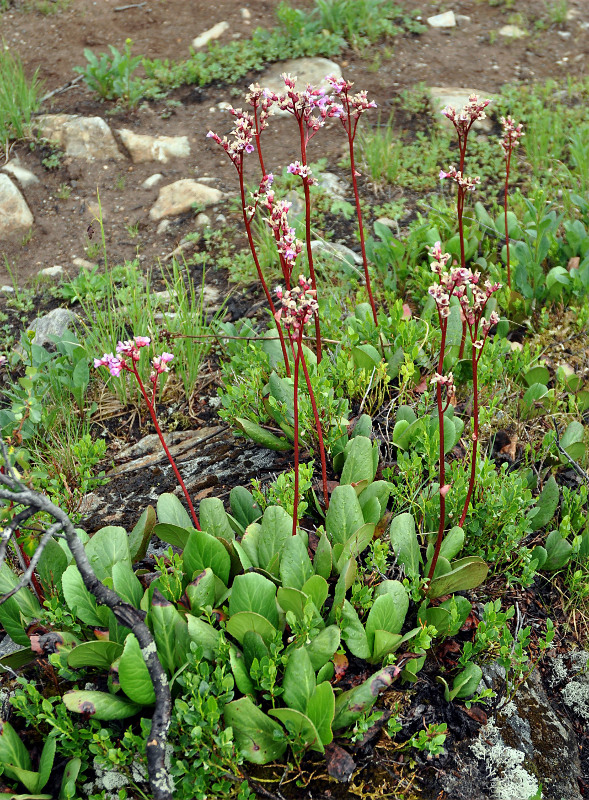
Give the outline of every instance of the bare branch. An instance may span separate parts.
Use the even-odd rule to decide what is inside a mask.
[[[96,576],[89,562],[83,544],[67,514],[43,495],[26,487],[16,476],[15,472],[10,468],[6,448],[0,439],[0,444],[6,467],[6,473],[0,473],[0,483],[8,488],[0,488],[0,498],[22,505],[37,512],[42,510],[57,521],[44,535],[35,553],[39,558],[51,532],[63,530],[68,545],[86,587],[96,598],[99,603],[110,608],[118,622],[131,630],[137,639],[152,682],[155,695],[155,708],[146,750],[149,779],[153,800],[173,800],[173,784],[165,765],[165,749],[172,708],[170,689],[167,677],[158,658],[156,646],[151,633],[145,622],[145,613],[124,602],[114,591],[106,587]],[[32,574],[34,567],[31,561],[30,570]]]

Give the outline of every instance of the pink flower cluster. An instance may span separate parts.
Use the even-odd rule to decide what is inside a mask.
[[[237,118],[230,134],[232,138],[231,142],[226,135],[222,138],[211,130],[207,133],[207,137],[212,139],[223,148],[238,170],[241,168],[241,162],[243,158],[243,153],[249,153],[254,152],[255,148],[253,142],[253,138],[256,134],[255,129],[255,121],[252,115],[239,109],[231,109],[231,113]]]
[[[336,95],[342,96],[342,104],[332,103],[331,107],[328,113],[328,117],[339,117],[346,129],[348,113],[352,119],[358,120],[362,114],[372,108],[376,108],[377,104],[373,101],[368,101],[366,89],[353,95],[349,95],[349,91],[352,87],[353,83],[345,80],[344,78],[338,78],[333,75],[329,75],[326,79],[331,86]]]
[[[299,285],[294,287],[289,291],[285,291],[280,286],[275,289],[276,296],[282,303],[282,307],[276,314],[277,320],[281,318],[286,327],[296,334],[318,313],[318,305],[315,292],[310,282],[304,275],[299,275]]]
[[[302,242],[296,238],[295,229],[289,226],[288,213],[292,203],[282,200],[276,200],[274,191],[270,190],[266,194],[264,200],[265,207],[269,212],[266,222],[274,234],[279,254],[286,263],[288,273],[285,278],[289,277],[295,263],[303,248]]]
[[[268,118],[273,112],[273,100],[266,95],[266,90],[262,88],[257,83],[249,85],[249,92],[245,97],[246,102],[252,106],[255,112],[259,111],[259,132],[268,127]]]
[[[473,177],[463,176],[461,172],[456,170],[455,166],[451,166],[448,171],[440,170],[439,176],[440,180],[449,179],[454,181],[458,186],[466,191],[474,191],[475,187],[480,184],[480,177],[478,176]]]
[[[478,120],[482,120],[486,118],[485,109],[491,101],[490,99],[482,100],[474,93],[460,111],[450,105],[444,108],[442,112],[454,125],[460,137],[467,135],[474,122]]]
[[[503,130],[503,138],[500,143],[506,156],[507,156],[514,146],[518,145],[518,141],[524,134],[523,129],[523,125],[520,123],[516,125],[513,119],[509,116],[506,118],[501,116],[501,122]]]
[[[102,366],[106,366],[112,376],[118,377],[122,371],[135,372],[135,363],[139,361],[140,357],[140,349],[149,346],[151,341],[149,337],[137,336],[133,340],[119,341],[116,347],[117,356],[110,353],[106,353],[100,358],[94,358],[94,367],[98,368]],[[152,383],[156,381],[159,374],[170,371],[167,365],[173,358],[173,354],[165,352],[160,356],[155,356],[152,360],[153,371],[150,376]],[[129,365],[127,358],[130,358],[133,366]]]
[[[300,176],[301,178],[306,179],[308,185],[313,185],[315,181],[312,175],[312,171],[308,165],[301,165],[299,161],[297,160],[288,165],[287,170],[288,173]]]

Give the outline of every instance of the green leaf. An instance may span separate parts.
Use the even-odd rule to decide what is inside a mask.
[[[333,689],[329,682],[325,681],[318,685],[314,693],[309,700],[307,707],[306,714],[315,727],[323,745],[329,744],[333,739],[333,733],[331,727],[335,713],[335,697]]]
[[[250,669],[254,659],[257,658],[259,662],[264,658],[270,656],[270,652],[260,634],[253,631],[248,631],[243,638],[243,651],[244,657],[248,670]]]
[[[364,436],[370,438],[372,431],[372,420],[368,414],[362,414],[358,419],[355,424],[351,434],[349,438],[354,438],[357,436]]]
[[[527,371],[524,375],[524,379],[529,388],[534,384],[540,384],[546,386],[550,380],[550,374],[547,368],[543,366],[537,366]]]
[[[397,605],[397,598],[391,594],[388,594],[377,597],[369,613],[366,623],[366,636],[371,653],[374,648],[374,635],[377,630],[384,631],[395,634],[399,633],[403,624],[408,607],[408,598],[403,589],[404,603]]]
[[[585,429],[582,423],[574,419],[567,427],[561,439],[561,445],[571,458],[578,461],[583,460],[586,452],[586,448],[584,442],[584,433]],[[561,454],[561,462],[567,464],[569,463],[565,456]]]
[[[95,627],[102,627],[106,625],[108,620],[108,609],[103,606],[99,606],[94,596],[86,588],[77,567],[72,563],[63,574],[62,579],[63,594],[66,602],[73,614],[86,624]]]
[[[341,636],[339,628],[335,625],[330,625],[319,632],[305,647],[314,670],[319,670],[332,658],[340,645]]]
[[[364,524],[364,518],[359,500],[354,489],[350,484],[342,485],[336,487],[332,493],[325,520],[326,532],[332,546],[337,543],[343,544],[356,531]]]
[[[389,481],[381,480],[372,483],[360,494],[358,499],[367,522],[365,507],[371,500],[375,499],[378,501],[381,511],[381,517],[384,513],[393,487]]]
[[[184,549],[191,533],[197,529],[190,526],[187,528],[180,527],[169,523],[158,523],[154,528],[153,533],[161,540],[182,550]]]
[[[349,651],[358,658],[366,660],[371,656],[371,650],[366,632],[353,606],[346,600],[344,600],[342,611],[342,636]]]
[[[122,599],[136,608],[139,608],[144,591],[141,583],[127,562],[121,562],[114,565],[112,569],[113,588]]]
[[[304,584],[313,574],[313,567],[308,552],[306,544],[299,532],[294,536],[290,536],[283,549],[280,562],[280,577],[284,586],[301,589]]]
[[[293,613],[297,619],[302,621],[304,617],[304,611],[307,600],[307,595],[300,590],[292,588],[279,587],[277,591],[277,600],[281,608],[285,613],[289,611]]]
[[[421,555],[417,537],[414,518],[410,513],[403,513],[393,518],[390,529],[390,542],[399,562],[405,567],[408,576],[413,579],[418,579],[420,571]]]
[[[220,637],[220,632],[211,625],[203,620],[188,613],[186,616],[189,638],[203,649],[203,656],[208,660],[212,660],[219,645]]]
[[[158,498],[157,505],[157,516],[159,523],[167,523],[183,529],[193,529],[194,523],[191,517],[180,501],[174,494],[168,493],[164,493]]]
[[[262,446],[272,450],[282,451],[291,449],[292,445],[284,438],[279,438],[259,425],[244,418],[236,417],[235,424],[246,436]]]
[[[11,724],[0,720],[0,763],[7,764],[11,764],[22,769],[27,770],[31,770],[31,760],[27,749]]]
[[[434,599],[441,596],[459,591],[475,588],[481,584],[485,579],[488,572],[488,566],[482,559],[473,556],[467,557],[453,563],[451,572],[433,579],[430,584],[427,594],[429,599]]]
[[[232,514],[244,530],[252,523],[256,521],[262,514],[260,507],[254,500],[252,495],[245,487],[239,486],[233,488],[230,493],[230,503]]]
[[[24,616],[29,619],[41,616],[41,608],[37,599],[30,589],[26,588],[21,588],[8,602],[14,601]],[[5,594],[17,586],[19,579],[4,561],[0,570],[0,594]]]
[[[366,370],[370,374],[374,368],[379,366],[382,361],[382,356],[375,347],[369,344],[366,344],[353,347],[351,352],[354,363],[357,368]]]
[[[368,661],[375,664],[381,662],[386,655],[395,651],[400,645],[404,638],[399,634],[395,634],[382,630],[376,630],[374,633],[374,639],[372,647],[372,656]]]
[[[82,763],[80,758],[74,758],[67,762],[63,775],[60,789],[59,800],[74,800],[76,795],[76,780],[81,769]]]
[[[87,557],[98,579],[102,581],[112,576],[112,567],[118,563],[123,563],[131,567],[131,561],[127,534],[124,528],[116,526],[106,526],[95,533],[85,547]]]
[[[375,527],[374,523],[366,523],[359,528],[355,533],[346,540],[337,561],[337,568],[339,572],[349,559],[359,556],[371,542],[373,538]]]
[[[263,712],[247,697],[243,697],[226,705],[224,709],[224,719],[226,727],[230,727],[239,750],[249,762],[263,764],[282,758],[286,750],[287,744],[281,727]]]
[[[85,667],[99,667],[108,671],[115,660],[120,657],[123,651],[122,645],[116,642],[112,642],[107,640],[98,640],[80,643],[70,651],[67,658],[67,662],[70,667],[74,669]]]
[[[572,545],[564,538],[560,534],[558,530],[554,530],[548,536],[544,546],[547,552],[547,558],[543,565],[542,569],[548,571],[554,571],[560,569],[566,565],[570,559],[572,551]]]
[[[356,483],[363,480],[373,481],[376,470],[374,467],[373,448],[372,442],[369,438],[362,436],[356,436],[351,440],[346,448],[346,458],[341,475],[341,485]]]
[[[171,675],[180,667],[186,663],[190,640],[185,617],[176,609],[174,605],[163,596],[159,590],[155,589],[152,600],[150,616],[153,627],[153,633],[157,648],[158,657],[164,668]]]
[[[186,586],[186,593],[189,600],[191,611],[199,613],[202,608],[215,605],[215,576],[210,568],[206,568],[204,571],[197,575],[193,581]]]
[[[140,561],[145,557],[149,543],[155,527],[157,520],[155,511],[151,505],[148,505],[129,535],[129,548],[131,559],[133,563]]]
[[[244,655],[235,646],[231,645],[229,651],[230,661],[231,667],[235,681],[237,687],[242,694],[247,695],[255,696],[255,687],[251,679],[245,662]]]
[[[475,693],[483,675],[481,668],[476,664],[469,662],[466,666],[455,678],[453,684],[453,689],[451,694],[455,697],[460,699],[469,697]]]
[[[253,612],[240,612],[230,617],[226,625],[227,632],[237,640],[241,645],[245,636],[249,631],[258,633],[266,643],[270,643],[274,638],[276,634],[276,629],[265,617]]]
[[[281,506],[268,506],[265,511],[261,523],[261,528],[257,545],[258,565],[266,570],[276,555],[280,555],[286,544],[292,536],[293,519]]]
[[[230,557],[221,541],[203,531],[194,530],[189,536],[183,554],[183,565],[186,573],[191,579],[195,574],[200,573],[209,566],[215,574],[226,586],[229,581],[231,562]]]
[[[55,590],[59,593],[61,592],[61,578],[68,565],[68,559],[62,547],[53,539],[49,539],[46,544],[37,565],[37,573],[43,587],[48,594]]]
[[[229,541],[233,541],[235,536],[222,502],[219,498],[206,498],[201,501],[199,508],[199,521],[202,530],[217,538]]]
[[[315,727],[310,719],[303,713],[295,709],[289,708],[270,709],[269,714],[280,720],[288,730],[290,739],[294,739],[298,746],[324,753],[324,749],[321,739]]]
[[[134,702],[143,706],[155,704],[155,695],[152,683],[137,639],[134,634],[129,634],[126,639],[124,649],[119,662],[119,679],[122,691]]]
[[[389,688],[399,675],[401,671],[397,666],[391,665],[374,674],[361,684],[340,694],[336,699],[334,720],[332,726],[334,731],[347,727],[356,721],[358,717],[370,710],[380,693]]]
[[[70,711],[91,716],[98,720],[107,721],[121,719],[126,719],[137,714],[141,709],[141,705],[129,701],[121,697],[98,691],[85,691],[76,690],[67,692],[63,696],[63,702]]]
[[[544,486],[542,491],[538,497],[535,505],[538,510],[531,518],[531,527],[534,532],[546,526],[554,516],[559,502],[559,488],[554,476],[551,476]]]
[[[329,591],[329,587],[327,581],[322,577],[318,575],[312,575],[305,583],[302,588],[302,592],[307,595],[312,599],[314,604],[319,611],[321,610],[327,598]]]
[[[44,788],[49,780],[53,766],[56,750],[56,737],[52,735],[49,735],[45,742],[40,758],[39,763],[38,777],[36,791],[39,792]]]
[[[0,606],[0,623],[6,632],[14,642],[26,648],[30,644],[30,640],[25,631],[33,617],[26,617],[21,611],[15,597],[11,597]]]
[[[330,623],[334,622],[336,612],[343,604],[346,593],[352,585],[355,579],[357,571],[357,564],[354,559],[350,559],[346,565],[342,569],[338,578],[334,592],[334,599],[331,611],[328,618]]]
[[[326,533],[322,531],[314,556],[313,564],[316,574],[327,580],[330,577],[332,569],[332,549]]]
[[[274,627],[278,627],[278,614],[276,602],[276,587],[274,583],[263,576],[253,572],[237,576],[234,581],[229,603],[229,613],[231,617],[241,612],[251,611],[266,618]]]
[[[309,655],[305,648],[299,648],[291,651],[286,665],[282,684],[283,690],[283,700],[289,706],[305,714],[308,701],[316,689],[315,674]]]

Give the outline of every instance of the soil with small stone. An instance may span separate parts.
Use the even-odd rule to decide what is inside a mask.
[[[220,22],[230,23],[219,42],[248,36],[256,26],[273,27],[276,0],[231,1],[159,0],[127,5],[123,0],[76,0],[53,17],[25,10],[25,2],[15,0],[1,17],[3,42],[20,55],[29,76],[37,67],[46,93],[54,93],[44,102],[40,113],[102,117],[114,135],[114,150],[110,157],[89,159],[65,155],[54,170],[42,165],[51,151],[22,141],[12,145],[5,158],[34,174],[39,181],[26,186],[15,182],[35,220],[30,228],[0,242],[0,285],[13,280],[2,264],[6,256],[16,283],[23,287],[44,268],[59,266],[73,278],[88,253],[90,224],[95,228],[99,192],[109,262],[115,265],[137,257],[147,273],[198,227],[193,209],[156,220],[152,211],[163,186],[188,178],[223,193],[223,198],[207,207],[204,228],[223,228],[239,217],[228,201],[237,196],[235,169],[205,134],[210,128],[224,134],[232,127],[226,104],[236,104],[249,83],[264,77],[253,73],[232,86],[181,87],[164,100],[147,102],[131,112],[97,101],[80,80],[69,87],[86,46],[98,53],[133,39],[133,51],[154,58],[186,58],[193,38]],[[345,752],[337,743],[328,749],[327,760],[307,763],[298,784],[264,784],[267,797],[325,798],[390,796],[395,787],[409,798],[525,800],[526,775],[533,773],[543,785],[543,798],[573,800],[589,797],[589,684],[582,656],[569,656],[571,638],[556,642],[542,670],[516,696],[515,705],[503,712],[500,730],[490,722],[491,710],[445,703],[441,689],[426,667],[402,717],[404,739],[431,723],[448,723],[448,752],[433,761],[418,755],[418,779],[411,778],[407,755],[395,751],[381,729],[396,701],[407,703],[407,692],[387,693],[385,717]],[[419,11],[423,21],[452,7],[457,25],[449,28],[429,28],[421,35],[404,34],[363,54],[349,50],[334,59],[346,77],[367,90],[387,117],[399,93],[421,82],[428,86],[469,87],[491,95],[507,83],[582,77],[589,69],[589,8],[585,0],[568,0],[568,20],[540,30],[533,25],[546,12],[542,0],[518,0],[515,9],[473,0],[448,3],[402,0],[406,11]],[[107,523],[131,528],[144,508],[164,492],[179,490],[148,423],[133,412],[104,422],[109,441],[109,483],[84,499],[85,528],[91,533]],[[213,495],[225,500],[231,488],[254,477],[265,480],[290,465],[289,457],[237,441],[214,411],[215,386],[209,382],[190,413],[191,429],[166,434],[194,501]],[[161,161],[134,161],[120,129],[154,137],[186,137],[190,152]],[[293,159],[291,120],[275,118],[265,140],[265,158],[275,172]],[[327,157],[329,169],[344,180],[348,177],[336,166],[346,147],[334,122],[311,143],[310,160]],[[518,604],[538,631],[544,629],[549,588],[540,586],[516,592],[504,601]],[[255,314],[258,289],[243,288],[230,299],[228,319]],[[42,294],[33,314],[10,314],[15,325],[25,324],[59,304]],[[228,275],[208,262],[206,279],[223,297],[229,290]],[[344,689],[366,677],[365,665],[352,662]],[[339,223],[334,238],[355,248],[352,227]],[[452,668],[452,649],[436,649],[438,664]],[[488,685],[502,689],[502,676],[490,668],[484,673]],[[510,24],[530,33],[519,38],[498,33]],[[254,774],[266,780],[273,770],[265,767]],[[310,9],[311,3],[294,0],[290,5]],[[370,201],[372,188],[364,182],[363,194]],[[196,239],[187,257],[202,246]],[[472,638],[472,631],[464,630],[458,638]],[[0,291],[0,311],[5,309],[5,298]],[[67,199],[60,186],[72,188]],[[410,207],[417,197],[407,192]],[[474,603],[479,617],[483,605]],[[200,281],[200,267],[192,273]],[[154,173],[162,176],[149,185]],[[576,693],[566,687],[579,684]]]

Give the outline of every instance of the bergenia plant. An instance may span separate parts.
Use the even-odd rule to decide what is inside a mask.
[[[452,373],[444,374],[444,363],[451,299],[455,296],[459,300],[463,324],[470,333],[472,345],[473,391],[473,440],[470,482],[460,524],[464,522],[472,494],[476,475],[476,460],[478,437],[478,364],[491,327],[498,323],[498,315],[493,311],[488,320],[483,317],[489,297],[500,288],[500,284],[485,283],[484,289],[479,287],[480,273],[459,266],[447,268],[452,256],[448,253],[442,253],[441,243],[437,242],[430,251],[432,272],[438,277],[438,281],[429,288],[428,292],[435,301],[441,333],[440,349],[436,374],[431,382],[435,385],[439,432],[439,473],[440,521],[433,555],[427,580],[433,578],[444,536],[446,509],[446,496],[450,488],[445,479],[444,414],[454,394],[454,381]],[[442,392],[444,388],[446,396],[445,404]]]
[[[519,139],[524,135],[522,123],[516,124],[509,115],[507,118],[503,117],[501,119],[503,134],[500,144],[503,150],[505,159],[504,211],[505,230],[507,283],[510,290],[511,288],[510,254],[509,245],[508,218],[508,197],[509,179],[512,153],[515,146],[519,143]]]
[[[486,118],[485,109],[491,101],[490,99],[481,100],[474,93],[460,111],[451,106],[447,106],[442,112],[453,124],[457,134],[459,151],[459,167],[451,166],[447,171],[441,170],[439,175],[440,179],[449,179],[457,183],[457,215],[459,231],[460,255],[460,266],[465,269],[466,265],[463,220],[464,205],[467,192],[473,191],[481,179],[477,177],[467,177],[464,173],[468,136],[475,122]],[[466,326],[463,322],[462,336],[459,357],[462,358],[466,339]]]
[[[367,259],[360,201],[357,182],[360,173],[356,169],[354,154],[354,142],[356,135],[358,123],[362,114],[372,108],[377,108],[376,102],[367,100],[367,92],[364,90],[351,96],[349,91],[354,84],[336,76],[328,76],[326,79],[332,87],[340,102],[332,104],[328,112],[328,117],[338,117],[341,121],[347,135],[348,141],[352,179],[359,229],[359,235],[367,290],[375,324],[377,324],[377,313],[372,291]]]
[[[302,343],[304,327],[318,312],[316,293],[308,279],[300,274],[298,284],[287,291],[277,286],[276,295],[283,307],[276,313],[285,326],[289,337],[294,359],[294,397],[293,404],[294,426],[294,494],[293,517],[293,536],[297,531],[299,495],[299,426],[298,393],[299,368],[302,364],[306,380],[314,415],[319,440],[322,468],[324,499],[327,507],[328,501],[325,454],[320,421],[303,350]]]
[[[118,377],[124,372],[129,372],[135,377],[160,441],[184,495],[190,511],[196,529],[200,530],[199,522],[188,491],[167,445],[157,418],[155,406],[156,402],[156,394],[160,375],[169,372],[169,364],[174,358],[173,354],[165,352],[152,358],[149,380],[152,386],[150,395],[146,389],[138,370],[138,364],[141,358],[141,349],[149,346],[151,341],[149,337],[137,336],[132,340],[120,341],[116,347],[117,356],[107,352],[100,358],[94,358],[94,368],[106,367],[112,376]]]
[[[254,141],[257,145],[261,166],[263,162],[259,141],[260,132],[266,125],[266,112],[259,117],[237,109],[231,109],[231,113],[235,116],[235,124],[230,134],[231,140],[227,137],[222,138],[212,131],[208,132],[207,137],[212,139],[223,148],[235,167],[238,174],[243,219],[247,237],[257,273],[277,328],[285,364],[286,375],[290,377],[290,368],[285,339],[282,327],[276,316],[276,309],[269,289],[263,274],[253,237],[252,228],[252,222],[261,196],[265,194],[274,179],[272,174],[264,174],[258,190],[252,194],[251,203],[247,203],[244,175],[244,154],[253,152],[256,148]]]

